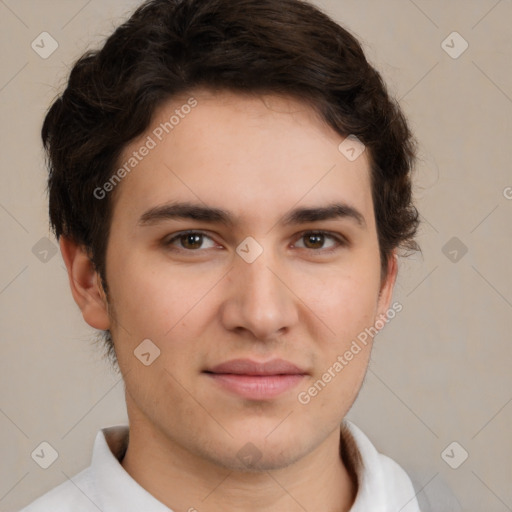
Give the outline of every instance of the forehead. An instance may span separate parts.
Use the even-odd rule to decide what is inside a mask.
[[[118,165],[122,166],[131,160],[134,165],[116,188],[115,210],[127,208],[134,214],[150,207],[174,200],[188,200],[228,209],[241,218],[270,215],[281,209],[285,210],[300,202],[316,204],[342,200],[347,203],[357,204],[359,210],[372,211],[368,156],[365,151],[354,161],[350,161],[338,148],[344,138],[326,124],[309,105],[293,98],[275,95],[243,95],[227,92],[217,93],[199,90],[164,103],[156,110],[150,125],[143,135],[130,143],[123,151]]]

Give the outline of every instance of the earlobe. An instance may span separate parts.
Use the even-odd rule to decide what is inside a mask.
[[[110,328],[110,322],[106,297],[101,284],[101,279],[84,247],[61,235],[59,242],[62,256],[67,269],[70,287],[74,299],[81,311],[84,319],[88,324],[97,329],[106,330]]]

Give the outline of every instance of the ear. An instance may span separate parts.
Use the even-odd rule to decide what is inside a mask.
[[[387,273],[381,285],[377,306],[377,318],[381,318],[386,319],[387,317],[386,313],[389,309],[396,280],[398,269],[398,257],[395,249],[388,258]]]
[[[108,306],[105,293],[102,286],[100,277],[84,247],[75,243],[71,239],[61,236],[59,241],[62,256],[67,269],[70,287],[74,299],[81,311],[84,319],[90,326],[100,330],[107,330],[110,326],[110,320],[108,312]]]

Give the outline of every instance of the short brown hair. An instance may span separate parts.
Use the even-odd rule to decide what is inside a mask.
[[[389,256],[395,248],[419,249],[414,240],[420,216],[412,203],[411,173],[415,157],[415,142],[397,102],[389,96],[380,74],[369,64],[357,39],[316,7],[301,0],[148,0],[106,40],[102,49],[87,52],[73,66],[66,89],[53,103],[44,120],[42,136],[48,159],[49,175],[48,185],[50,223],[57,238],[63,235],[86,247],[107,291],[105,260],[112,210],[112,195],[99,200],[93,192],[112,176],[122,150],[129,142],[147,129],[154,112],[163,102],[197,87],[247,93],[277,93],[294,97],[311,105],[334,130],[344,136],[355,135],[364,143],[370,157],[372,191],[383,275],[386,274]],[[110,355],[114,355],[110,333],[106,330],[105,337]]]

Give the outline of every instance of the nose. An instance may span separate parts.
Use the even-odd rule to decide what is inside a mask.
[[[221,320],[226,329],[234,331],[249,333],[255,338],[261,341],[270,340],[290,330],[298,322],[298,298],[293,292],[287,278],[288,272],[264,251],[254,262],[248,263],[241,258],[237,256],[232,269],[227,276],[228,284],[227,297],[221,308]]]

